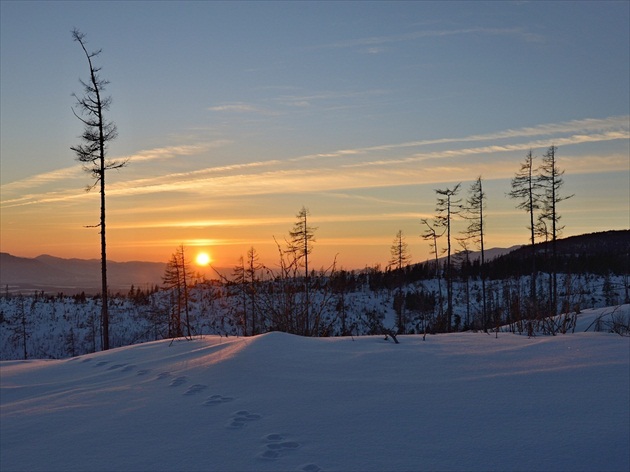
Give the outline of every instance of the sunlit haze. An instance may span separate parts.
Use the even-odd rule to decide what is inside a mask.
[[[113,101],[108,116],[118,126],[119,136],[109,147],[108,158],[129,158],[129,167],[107,174],[107,227],[108,259],[167,262],[181,243],[199,266],[233,267],[252,245],[266,264],[277,263],[276,241],[283,243],[303,206],[310,210],[309,224],[316,228],[312,267],[328,267],[336,256],[338,268],[355,269],[389,262],[392,240],[401,229],[414,262],[424,262],[431,254],[419,220],[435,216],[436,190],[462,182],[461,197],[466,198],[470,185],[481,174],[487,195],[486,247],[507,247],[528,242],[528,217],[506,194],[529,149],[539,162],[548,147],[555,144],[559,168],[566,170],[561,194],[576,196],[559,204],[563,236],[630,227],[630,2],[12,2],[0,2],[1,251],[25,257],[49,254],[61,257],[100,258],[98,227],[99,191],[84,192],[91,178],[75,160],[70,147],[79,143],[82,126],[72,113],[73,93],[81,93],[80,80],[89,76],[85,56],[69,32],[75,27],[85,33],[89,49],[103,49],[96,60]],[[457,220],[456,232],[467,224]]]

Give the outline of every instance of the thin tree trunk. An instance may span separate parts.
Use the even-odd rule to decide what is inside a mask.
[[[106,224],[105,217],[106,213],[105,206],[105,169],[103,129],[102,118],[99,121],[100,145],[100,152],[102,157],[100,160],[100,198],[101,210],[100,214],[101,264],[101,275],[102,305],[101,312],[102,324],[103,350],[107,350],[110,348],[109,337],[109,323],[108,300],[107,262],[106,247]],[[98,90],[97,97],[99,97]]]

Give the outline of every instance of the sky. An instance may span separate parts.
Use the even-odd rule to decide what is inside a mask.
[[[109,145],[108,157],[129,159],[128,167],[106,174],[108,259],[166,262],[181,243],[189,253],[209,252],[216,266],[231,267],[253,246],[266,265],[278,264],[277,240],[282,246],[302,207],[309,208],[309,224],[316,228],[311,267],[328,267],[337,256],[337,268],[354,269],[387,264],[396,233],[401,229],[414,263],[432,257],[419,220],[435,217],[436,191],[462,183],[461,197],[465,199],[473,182],[480,175],[487,195],[485,248],[527,244],[529,216],[507,197],[511,181],[531,148],[538,164],[549,145],[557,146],[558,167],[565,171],[561,194],[575,196],[558,204],[565,236],[630,227],[630,2],[16,2],[0,1],[0,250],[18,256],[101,257],[98,230],[99,205],[98,191],[84,192],[91,179],[76,161],[70,147],[79,144],[82,125],[73,114],[74,99],[89,71],[84,53],[71,37],[73,27],[85,33],[90,50],[103,49],[96,61],[113,102],[106,118],[115,122],[120,136]],[[453,232],[463,231],[467,222],[456,219]]]

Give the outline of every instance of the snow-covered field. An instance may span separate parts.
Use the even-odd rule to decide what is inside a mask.
[[[208,336],[201,339],[151,342],[63,360],[31,361],[0,362],[0,470],[57,471],[169,470],[174,471],[297,471],[522,470],[618,470],[630,470],[630,338],[603,332],[583,332],[603,310],[591,310],[579,315],[575,334],[533,337],[511,334],[460,333],[430,336],[399,336],[400,345],[380,336],[323,338],[304,338],[273,332],[250,338]],[[620,309],[628,315],[628,304]]]

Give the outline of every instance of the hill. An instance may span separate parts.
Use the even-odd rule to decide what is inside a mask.
[[[630,273],[630,230],[617,230],[593,233],[559,239],[555,242],[558,260],[557,271],[576,274],[581,273],[591,273],[600,275],[613,274],[621,275]],[[532,246],[522,246],[512,251],[499,256],[489,262],[487,272],[492,278],[504,278],[517,275],[527,275],[531,270]],[[536,244],[536,267],[541,271],[549,271],[551,263],[549,256],[552,250],[551,242]]]
[[[379,336],[324,338],[306,338],[275,332],[248,338],[208,336],[201,339],[152,342],[58,361],[9,361],[0,363],[0,470],[24,470],[281,471],[373,471],[438,470],[492,471],[629,470],[629,432],[630,337],[591,332],[531,338],[501,332],[498,337],[469,333],[428,336],[400,336],[398,345]],[[590,325],[602,310],[584,312],[579,319],[579,327]]]
[[[66,294],[74,294],[84,292],[88,294],[95,294],[100,292],[101,280],[101,271],[100,260],[65,259],[46,255],[41,255],[35,258],[16,257],[7,253],[0,253],[0,286],[3,290],[7,289],[11,292],[19,292],[26,293],[38,291],[49,293],[62,292]],[[126,293],[132,285],[145,289],[157,284],[161,284],[161,278],[164,273],[166,263],[160,263],[133,261],[129,262],[120,262],[108,261],[108,281],[111,292],[121,291]]]

